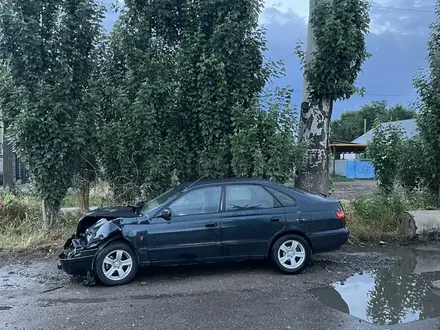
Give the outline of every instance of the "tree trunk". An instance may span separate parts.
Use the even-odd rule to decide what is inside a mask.
[[[332,108],[332,101],[323,97],[319,102],[313,103],[307,102],[303,102],[301,106],[300,137],[300,141],[308,143],[308,148],[304,155],[303,159],[296,182],[297,187],[314,194],[321,194],[328,195],[329,191],[329,131]]]
[[[7,140],[8,139],[4,139],[3,142],[3,188],[6,189],[12,189],[14,185],[13,168],[13,162],[14,160],[12,147]]]
[[[58,210],[45,201],[43,199],[42,206],[43,222],[43,226],[44,230],[48,231],[52,229],[56,223],[57,222],[58,214]]]
[[[87,212],[89,211],[90,203],[90,182],[88,181],[84,180],[80,183],[79,192],[78,190],[79,200],[79,208],[81,212]]]

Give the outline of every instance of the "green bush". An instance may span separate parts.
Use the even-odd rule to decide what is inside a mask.
[[[401,128],[390,125],[391,126],[385,127],[379,126],[375,128],[372,141],[368,144],[367,155],[372,161],[375,170],[375,174],[379,187],[387,192],[391,191],[396,181],[400,160],[403,155],[403,149],[404,141]]]
[[[389,241],[399,241],[404,239],[400,233],[400,227],[403,213],[410,210],[427,209],[431,209],[435,206],[436,198],[425,191],[418,190],[414,190],[408,193],[401,189],[395,189],[390,193],[385,193],[380,191],[374,195],[362,197],[355,200],[344,205],[347,214],[348,224],[351,234],[353,240],[359,242],[372,242],[377,243],[382,240]]]

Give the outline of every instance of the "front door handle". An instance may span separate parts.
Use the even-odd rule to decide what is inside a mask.
[[[213,227],[217,227],[218,224],[216,223],[207,223],[206,222],[205,227],[209,228]]]
[[[277,217],[274,217],[269,220],[272,222],[281,222],[281,218]]]

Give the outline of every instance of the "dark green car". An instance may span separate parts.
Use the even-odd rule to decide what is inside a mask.
[[[271,258],[281,272],[288,274],[298,273],[306,267],[313,253],[327,252],[338,249],[348,240],[349,232],[346,226],[344,212],[339,201],[310,194],[269,181],[248,179],[217,179],[182,184],[149,201],[130,207],[97,209],[81,217],[75,234],[65,243],[64,250],[59,257],[59,268],[73,275],[96,277],[105,285],[116,285],[128,283],[134,278],[139,267],[162,265]]]

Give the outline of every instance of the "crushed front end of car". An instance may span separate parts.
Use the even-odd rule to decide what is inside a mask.
[[[106,242],[109,238],[114,236],[121,232],[121,229],[117,220],[108,220],[103,218],[85,230],[85,232],[78,232],[65,242],[62,253],[59,256],[58,269],[64,270],[67,274],[85,277],[90,277],[93,272],[93,266],[96,255],[102,244]],[[81,220],[78,225],[81,226]]]

